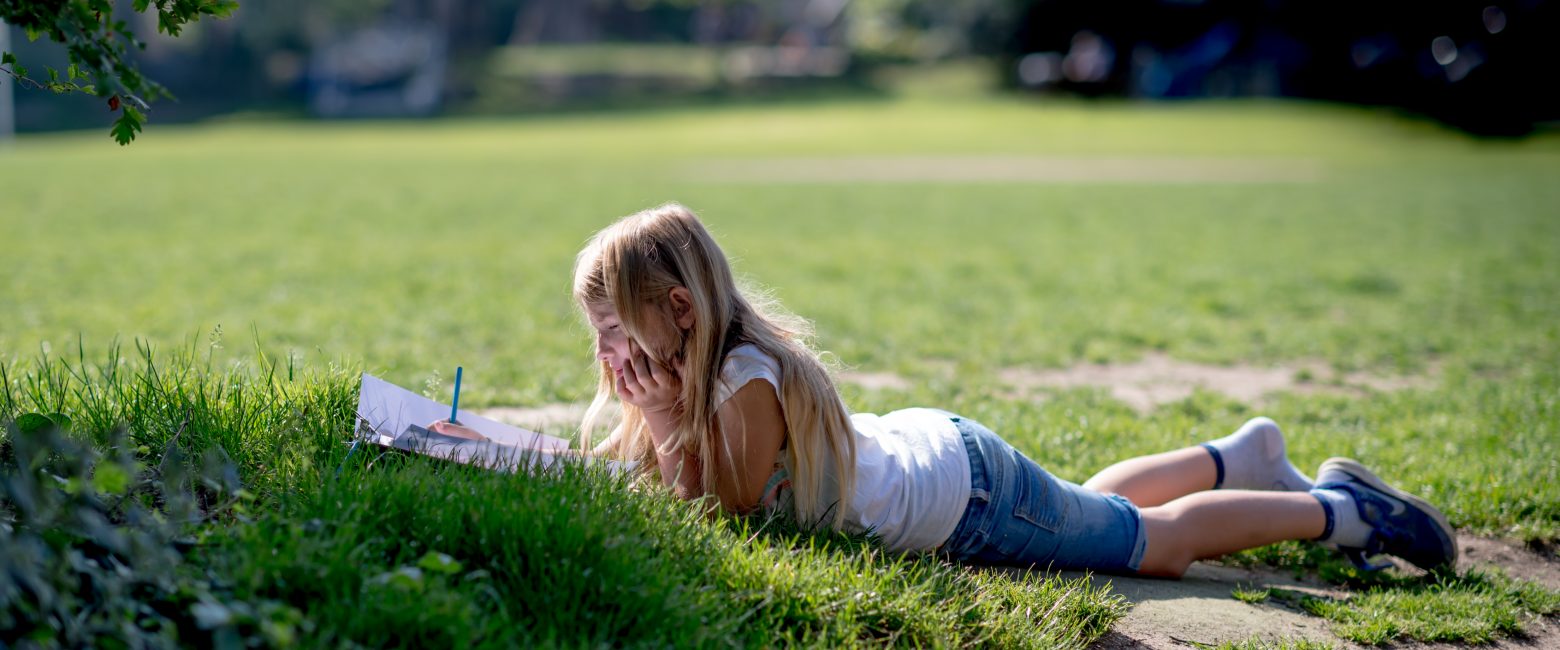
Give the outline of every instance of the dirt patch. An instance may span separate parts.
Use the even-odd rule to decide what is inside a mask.
[[[1095,387],[1108,389],[1113,397],[1145,412],[1163,404],[1183,400],[1199,388],[1217,392],[1247,403],[1258,404],[1270,393],[1287,392],[1306,394],[1326,393],[1363,396],[1371,393],[1435,387],[1440,371],[1434,364],[1421,376],[1390,376],[1358,372],[1338,373],[1323,361],[1305,361],[1287,366],[1211,365],[1176,360],[1163,353],[1153,353],[1129,364],[1081,364],[1065,369],[1004,368],[998,372],[999,379],[1013,389],[1006,397],[1013,399],[1040,399],[1047,390]],[[535,430],[577,427],[588,405],[584,403],[555,403],[532,407],[497,407],[476,411],[485,417]],[[913,382],[895,373],[853,369],[837,373],[839,381],[871,390],[910,390]],[[941,375],[952,376],[952,366],[938,369]]]
[[[578,427],[589,404],[584,402],[546,404],[534,407],[497,407],[473,410],[477,414],[490,419],[536,431],[574,430]],[[838,374],[838,379],[842,382],[857,385],[870,390],[908,390],[912,385],[910,381],[894,373],[846,371]],[[604,415],[609,419],[616,414],[616,410],[610,410]]]
[[[912,386],[910,381],[896,374],[887,372],[871,372],[845,371],[836,375],[840,381],[860,386],[869,390],[909,390]]]
[[[1458,541],[1461,552],[1458,569],[1463,570],[1480,566],[1496,566],[1505,570],[1510,576],[1538,583],[1550,589],[1560,590],[1560,561],[1535,552],[1521,545],[1501,540],[1459,535]]]
[[[1245,568],[1197,562],[1180,581],[1118,576],[1091,575],[1094,585],[1110,584],[1114,592],[1122,595],[1133,605],[1123,620],[1091,647],[1098,649],[1137,648],[1192,648],[1257,637],[1270,640],[1306,638],[1345,648],[1361,647],[1331,635],[1328,621],[1304,613],[1277,597],[1254,605],[1234,599],[1233,589],[1271,589],[1325,597],[1349,597],[1350,591],[1308,579],[1296,580],[1291,573],[1265,567]],[[1534,581],[1551,588],[1560,588],[1560,562],[1516,544],[1501,540],[1458,535],[1462,554],[1459,571],[1481,566],[1498,566],[1514,577]],[[1480,648],[1560,648],[1560,619],[1550,616],[1527,620],[1525,637],[1503,639]],[[1423,649],[1462,648],[1466,645],[1402,642],[1391,647]],[[1079,573],[1063,572],[1064,577],[1079,577]]]
[[[1322,179],[1324,170],[1320,161],[1266,158],[1172,157],[1072,157],[1050,156],[890,156],[705,160],[684,168],[682,175],[696,181],[731,182],[847,183],[852,182],[1012,182],[1045,183],[1127,182],[1132,183],[1308,183]]]
[[[1242,402],[1260,403],[1266,395],[1277,392],[1292,392],[1305,394],[1328,393],[1356,395],[1434,386],[1440,371],[1433,366],[1425,375],[1415,377],[1387,376],[1359,372],[1339,373],[1322,361],[1307,361],[1284,367],[1268,367],[1245,365],[1216,366],[1177,360],[1163,353],[1154,353],[1130,364],[1082,364],[1064,369],[1043,370],[1012,368],[1001,370],[998,377],[1016,391],[1013,397],[1034,398],[1038,389],[1066,389],[1084,387],[1100,387],[1108,389],[1113,397],[1141,411],[1147,411],[1162,404],[1183,400],[1199,388],[1221,393]]]
[[[571,430],[577,429],[588,407],[587,403],[554,403],[531,408],[519,407],[500,407],[476,410],[475,413],[483,417],[535,431],[566,429]]]
[[[1113,591],[1124,596],[1132,605],[1126,617],[1116,624],[1111,633],[1097,642],[1094,648],[1187,648],[1255,637],[1275,641],[1283,639],[1306,639],[1348,647],[1329,632],[1327,621],[1304,613],[1274,598],[1256,605],[1237,600],[1230,595],[1234,589],[1281,589],[1314,596],[1337,597],[1343,593],[1320,583],[1296,580],[1289,574],[1266,569],[1253,569],[1196,563],[1181,580],[1171,580],[1118,576],[1092,575],[1091,580],[1096,586],[1109,583]],[[1063,572],[1064,577],[1073,578],[1083,574]]]

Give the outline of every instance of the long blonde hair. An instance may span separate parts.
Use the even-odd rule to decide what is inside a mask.
[[[657,451],[668,454],[688,449],[700,462],[704,492],[713,493],[717,450],[724,450],[728,467],[734,467],[730,442],[718,440],[716,391],[727,351],[748,342],[778,361],[780,372],[779,396],[787,431],[784,452],[797,519],[808,526],[830,519],[834,528],[842,527],[855,480],[855,439],[848,413],[819,354],[810,347],[810,323],[787,312],[765,296],[747,296],[738,286],[723,252],[694,213],[682,205],[671,203],[625,217],[597,233],[577,256],[572,294],[583,310],[594,304],[612,305],[629,337],[638,342],[653,362],[669,368],[679,360],[683,363],[680,421],[660,449],[656,450],[642,411],[624,402],[621,416],[599,453],[637,462],[646,473],[655,471]],[[695,319],[677,349],[656,349],[670,324],[668,292],[682,286],[690,292]],[[600,362],[597,394],[581,425],[582,448],[590,448],[590,436],[604,411],[616,397],[614,375],[609,363]],[[838,502],[823,503],[827,480],[837,481]],[[833,476],[825,476],[828,460],[833,460]]]

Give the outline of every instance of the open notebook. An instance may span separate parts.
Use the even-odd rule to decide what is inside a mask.
[[[458,412],[457,421],[487,437],[484,442],[442,435],[426,429],[429,424],[449,417],[451,408],[366,373],[362,377],[358,410],[357,436],[360,441],[401,450],[494,469],[514,471],[520,468],[546,467],[565,457],[604,463],[614,472],[628,469],[630,465],[611,461],[583,458],[568,450],[569,441],[501,423],[464,410]]]

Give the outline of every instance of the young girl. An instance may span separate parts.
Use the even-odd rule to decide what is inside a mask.
[[[1312,539],[1333,544],[1364,568],[1369,555],[1389,553],[1426,569],[1454,565],[1458,552],[1452,529],[1441,513],[1423,500],[1393,488],[1355,461],[1335,457],[1321,464],[1315,484],[1289,464],[1281,431],[1268,418],[1255,418],[1227,437],[1197,446],[1119,462],[1079,485],[1054,477],[976,421],[944,411],[919,407],[880,415],[849,413],[808,340],[807,323],[739,291],[724,254],[696,216],[682,205],[670,204],[628,216],[595,235],[577,258],[573,294],[595,331],[600,374],[597,396],[583,423],[584,445],[605,405],[620,400],[622,417],[595,453],[635,461],[683,498],[713,497],[729,512],[779,508],[801,522],[875,534],[893,550],[939,552],[955,560],[1178,577],[1196,560],[1285,540]],[[458,436],[476,434],[442,422],[435,429]]]

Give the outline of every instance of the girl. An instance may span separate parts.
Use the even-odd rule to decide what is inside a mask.
[[[1353,460],[1334,458],[1321,464],[1315,485],[1286,458],[1282,433],[1270,419],[1256,418],[1229,436],[1205,444],[1116,463],[1080,485],[1055,478],[982,425],[960,415],[922,407],[878,415],[848,413],[809,340],[807,323],[739,291],[723,252],[695,215],[681,205],[670,204],[628,216],[595,235],[576,259],[573,294],[595,331],[600,374],[598,392],[582,426],[585,448],[598,418],[614,397],[622,403],[621,419],[593,453],[635,461],[683,498],[714,497],[726,510],[780,509],[807,525],[824,524],[852,533],[873,533],[894,550],[939,552],[955,560],[1180,577],[1192,561],[1290,539],[1314,539],[1335,545],[1363,568],[1369,555],[1389,553],[1427,569],[1453,565],[1458,553],[1452,529],[1441,513],[1422,499],[1395,489]],[[437,423],[441,434],[476,436],[455,424]]]

